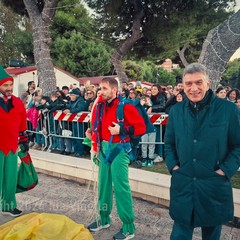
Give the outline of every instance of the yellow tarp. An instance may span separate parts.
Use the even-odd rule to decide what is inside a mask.
[[[94,240],[90,232],[85,228],[83,224],[79,224],[75,222],[69,218],[63,215],[56,214],[42,213],[29,213],[31,214],[24,215],[17,218],[0,226],[0,239],[3,240]]]

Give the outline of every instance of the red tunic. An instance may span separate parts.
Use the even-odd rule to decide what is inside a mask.
[[[0,151],[1,151],[5,154],[3,155],[8,155],[9,152],[12,151],[16,153],[18,146],[18,142],[19,132],[22,132],[26,130],[26,111],[24,107],[24,105],[20,99],[14,96],[12,96],[12,102],[14,107],[9,111],[11,112],[7,112],[0,107],[0,136],[1,134],[0,141]]]
[[[117,109],[119,101],[118,97],[117,99],[114,99],[112,103],[108,104],[104,101],[102,102],[105,104],[102,119],[102,123],[100,127],[98,129],[99,136],[101,140],[109,141],[111,136],[110,132],[108,129],[109,126],[113,126],[113,122],[117,123]],[[134,127],[134,136],[144,135],[146,128],[144,120],[138,112],[138,111],[134,105],[130,104],[125,104],[124,107],[124,128],[128,130],[129,127],[132,126]],[[97,145],[96,141],[97,137],[95,133],[93,132],[92,140],[93,142],[93,150],[97,152]],[[94,124],[96,116],[96,104],[93,110],[91,122],[92,122],[92,128],[94,128]],[[121,140],[120,135],[114,135],[113,139],[113,143],[117,143],[122,141]],[[124,140],[129,141],[129,137]],[[100,97],[99,101],[102,101]]]

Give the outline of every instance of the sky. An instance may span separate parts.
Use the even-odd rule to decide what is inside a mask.
[[[240,0],[236,0],[236,5],[237,3],[236,10],[236,11],[240,9]]]

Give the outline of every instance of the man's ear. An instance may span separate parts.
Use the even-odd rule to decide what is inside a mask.
[[[207,81],[208,89],[209,89],[211,85],[211,81],[209,80]]]

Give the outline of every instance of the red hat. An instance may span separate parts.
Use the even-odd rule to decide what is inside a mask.
[[[8,81],[12,81],[13,82],[14,81],[12,77],[7,73],[1,65],[0,66],[0,86],[3,84]]]

